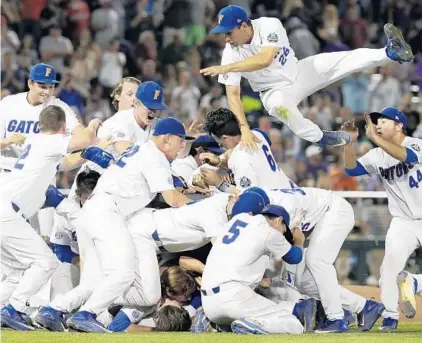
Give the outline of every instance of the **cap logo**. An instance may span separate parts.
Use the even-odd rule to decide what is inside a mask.
[[[156,100],[157,100],[161,92],[160,90],[155,90],[154,96],[153,99]]]
[[[224,16],[225,15],[218,15],[218,24],[220,24]]]
[[[397,120],[399,120],[399,117],[397,116],[394,118]]]
[[[52,70],[51,68],[47,67],[45,71],[45,77],[48,77],[50,74]]]

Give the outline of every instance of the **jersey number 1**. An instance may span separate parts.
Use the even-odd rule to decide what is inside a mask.
[[[226,235],[225,235],[222,240],[223,243],[226,244],[230,244],[234,242],[238,237],[240,233],[240,228],[245,228],[248,224],[242,221],[238,220],[236,220],[231,227],[228,232],[230,233]]]
[[[31,149],[31,144],[28,144],[25,148],[24,150],[17,161],[14,166],[14,168],[19,169],[23,169],[24,165],[24,161],[23,161],[28,155]]]

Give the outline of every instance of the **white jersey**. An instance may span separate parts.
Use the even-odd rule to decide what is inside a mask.
[[[253,216],[246,214],[239,214],[233,218],[226,225],[226,231],[215,243],[207,259],[202,278],[202,289],[208,289],[213,288],[228,282],[234,281],[255,288],[261,281],[265,271],[268,266],[270,255],[275,257],[275,259],[280,259],[290,250],[291,246],[286,240],[282,233],[270,227],[265,217],[261,215]]]
[[[73,110],[65,103],[59,99],[53,96],[49,98],[42,104],[35,106],[28,103],[27,98],[27,92],[14,95],[10,95],[0,101],[0,139],[8,138],[15,132],[19,133],[26,137],[30,135],[39,133],[39,116],[41,111],[46,107],[50,105],[56,105],[61,107],[64,111],[66,115],[66,133],[70,134],[76,126],[80,124]],[[1,151],[0,168],[7,169],[11,169],[22,152],[23,148],[16,145],[12,145]]]
[[[259,53],[263,47],[276,47],[281,48],[270,66],[258,71],[248,72],[233,72],[219,75],[218,81],[223,84],[231,86],[240,86],[240,81],[242,76],[248,80],[251,86],[254,91],[263,91],[285,84],[290,84],[294,82],[298,74],[297,59],[293,50],[290,46],[289,40],[286,32],[280,20],[276,18],[263,17],[255,20],[251,20],[253,28],[254,35],[250,44],[246,44],[238,47],[232,47],[228,42],[223,52],[221,65],[224,65],[240,61]]]
[[[121,141],[128,141],[142,145],[151,137],[153,130],[152,126],[148,126],[145,130],[140,127],[134,116],[134,109],[131,109],[118,112],[104,122],[98,131],[97,136],[98,138],[102,139],[108,136],[111,136],[114,143]],[[101,173],[103,172],[103,168],[94,163],[89,161],[83,166]],[[105,150],[112,154],[115,159],[116,159],[120,156],[114,148],[113,143]]]
[[[189,155],[184,158],[180,158],[176,159],[171,163],[171,167],[175,175],[182,177],[186,182],[191,178],[197,168],[199,167],[194,157],[190,155]]]
[[[222,234],[228,221],[227,213],[226,211],[229,195],[224,193],[220,193],[211,197],[177,208],[172,208],[154,211],[153,214],[157,233],[160,240],[167,251],[172,252],[179,252],[197,249],[207,244],[212,237],[216,237]]]
[[[276,189],[285,188],[291,188],[290,181],[283,171],[279,169],[272,153],[269,142],[266,139],[263,134],[255,130],[251,131],[259,138],[258,149],[257,153],[251,154],[241,148],[238,144],[234,149],[228,161],[228,167],[233,173],[236,185],[239,188],[247,188],[253,186],[264,188],[272,188]]]
[[[289,214],[290,218],[290,228],[299,227],[304,232],[311,230],[328,209],[331,202],[332,196],[331,191],[315,188],[293,188],[291,189],[280,189],[274,190],[264,189],[270,199],[270,203],[276,205],[284,207]]]
[[[136,144],[122,154],[120,158],[103,173],[96,186],[94,192],[102,191],[113,195],[118,206],[121,211],[126,214],[130,214],[143,208],[150,203],[159,192],[170,190],[174,189],[172,174],[169,161],[152,140],[150,140],[142,146]]]
[[[40,134],[29,136],[26,141],[24,146],[24,150],[10,173],[2,174],[1,179],[2,184],[0,188],[3,197],[9,200],[19,207],[25,217],[28,218],[32,216],[43,206],[45,199],[45,193],[48,187],[53,181],[61,163],[67,151],[71,137],[69,135],[57,134],[50,135],[41,133]]]
[[[360,158],[358,160],[368,173],[379,175],[381,178],[387,193],[388,199],[389,210],[392,216],[410,219],[422,219],[422,140],[417,138],[407,137],[406,136],[401,145],[412,150],[418,157],[418,161],[414,163],[408,163],[399,161],[388,154],[380,148],[374,148]]]

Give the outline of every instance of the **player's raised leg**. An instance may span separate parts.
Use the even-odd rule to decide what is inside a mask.
[[[385,24],[384,29],[387,39],[387,43],[385,47],[381,49],[368,49],[364,48],[347,51],[318,54],[298,61],[299,71],[297,81],[293,87],[295,95],[301,100],[321,89],[353,73],[367,69],[383,65],[392,61],[396,61],[400,63],[413,61],[413,54],[410,47],[405,41],[399,29],[391,24]]]

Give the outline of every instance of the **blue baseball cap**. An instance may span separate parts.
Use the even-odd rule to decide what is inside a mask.
[[[29,76],[29,80],[39,83],[46,84],[57,84],[60,82],[56,80],[56,72],[54,68],[50,65],[44,63],[40,63],[35,65],[31,68]]]
[[[136,98],[146,107],[151,110],[166,110],[168,107],[164,104],[163,99],[163,89],[158,83],[151,81],[141,83],[138,87],[136,94]]]
[[[269,205],[261,211],[261,214],[273,215],[278,217],[282,217],[284,222],[287,225],[285,226],[289,226],[290,222],[290,216],[288,212],[286,211],[284,207],[275,205]]]
[[[405,114],[397,109],[390,107],[386,107],[388,108],[384,108],[381,112],[373,112],[369,114],[369,115],[371,119],[374,124],[377,124],[378,118],[382,117],[386,117],[398,123],[404,124],[403,125],[404,130],[407,126],[407,119]]]
[[[195,139],[196,140],[192,143],[192,147],[195,148],[202,147],[218,155],[222,154],[227,150],[223,148],[219,145],[219,144],[212,136],[208,135],[202,135]]]
[[[256,187],[250,187],[243,192],[245,193],[254,192],[259,194],[264,199],[265,205],[266,206],[268,206],[270,204],[270,200],[267,194],[262,188]]]
[[[253,215],[260,214],[266,206],[264,200],[260,194],[253,192],[248,193],[242,193],[234,205],[232,209],[232,217],[238,214],[243,213],[252,213]]]
[[[231,31],[243,23],[248,21],[248,16],[246,11],[242,7],[234,5],[230,5],[225,7],[219,11],[218,18],[218,25],[210,31],[213,33],[226,33]]]
[[[167,118],[165,118],[158,121],[155,127],[153,135],[156,136],[165,135],[169,134],[170,135],[176,135],[180,137],[182,137],[188,140],[193,140],[196,138],[191,136],[186,135],[185,129],[182,123],[178,120],[174,118],[170,117]]]

